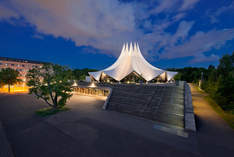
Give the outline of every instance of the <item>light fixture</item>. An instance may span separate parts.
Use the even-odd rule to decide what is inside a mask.
[[[95,83],[93,82],[88,86],[92,88],[96,87]]]
[[[72,86],[76,86],[74,87],[78,86],[75,80],[74,83]]]

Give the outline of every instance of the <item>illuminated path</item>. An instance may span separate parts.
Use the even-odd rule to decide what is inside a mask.
[[[209,156],[230,156],[234,155],[234,130],[230,128],[227,124],[212,108],[209,104],[204,98],[206,93],[202,93],[198,91],[196,87],[195,87],[190,84],[192,94],[194,110],[195,114],[197,117],[197,130],[198,128],[197,138],[199,149],[200,150],[202,154]]]

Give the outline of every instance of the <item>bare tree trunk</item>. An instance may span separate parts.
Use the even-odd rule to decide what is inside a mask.
[[[8,84],[8,93],[10,93],[10,84]]]
[[[54,101],[55,108],[59,107],[58,106],[57,99],[57,94],[55,94]]]

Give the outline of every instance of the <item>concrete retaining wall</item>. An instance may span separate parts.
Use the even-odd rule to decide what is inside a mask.
[[[184,114],[185,130],[190,131],[194,131],[195,133],[196,129],[195,118],[193,109],[192,98],[191,91],[189,86],[185,81],[184,86],[185,90],[184,105]]]

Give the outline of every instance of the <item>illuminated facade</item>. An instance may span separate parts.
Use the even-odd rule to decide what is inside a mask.
[[[151,65],[151,64],[146,61],[141,52],[138,44],[136,43],[132,44],[132,43],[129,44],[127,43],[123,45],[123,47],[121,53],[119,57],[115,63],[109,67],[103,70],[95,72],[89,72],[90,77],[94,80],[96,81],[103,82],[135,82],[156,82],[160,81],[165,82],[171,81],[173,78],[177,73],[177,72],[168,71],[160,69]]]
[[[16,59],[5,57],[0,57],[0,70],[4,68],[11,68],[16,70],[19,71],[19,80],[20,78],[23,82],[22,83],[11,86],[12,90],[12,92],[17,91],[23,91],[28,90],[28,87],[25,85],[26,81],[26,75],[29,70],[33,68],[37,68],[42,66],[43,64],[43,62],[33,61],[22,59]],[[7,88],[9,87],[5,86],[1,88],[0,91],[6,92],[9,89]]]

